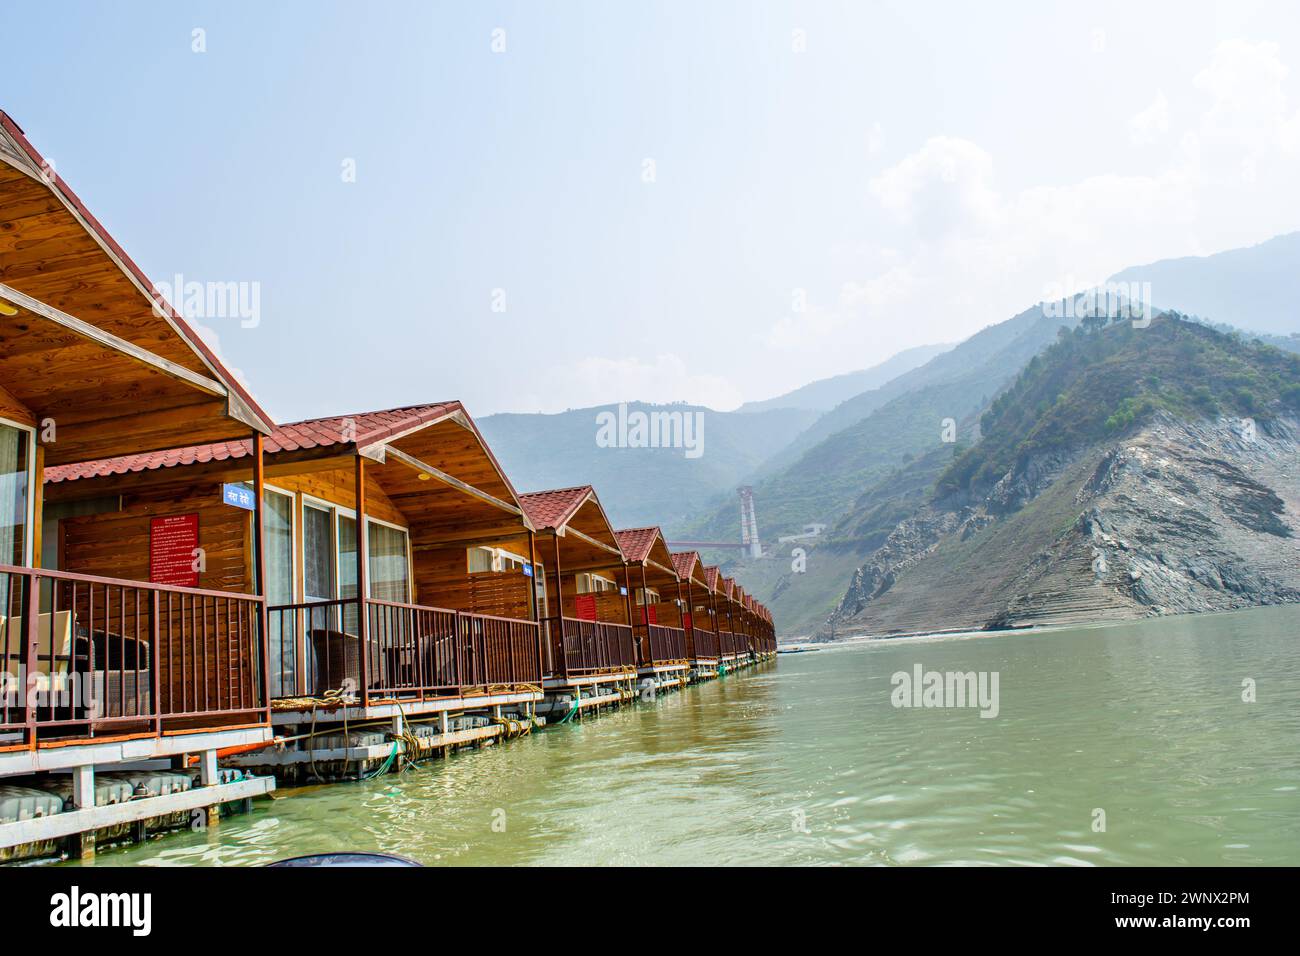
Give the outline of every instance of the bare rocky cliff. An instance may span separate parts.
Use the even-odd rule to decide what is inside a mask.
[[[931,502],[900,523],[857,572],[823,634],[893,636],[927,632],[1092,622],[1300,601],[1300,421],[1287,415],[1258,422],[1222,417],[1191,420],[1160,411],[1143,426],[1122,437],[1075,450],[1034,456],[1003,475],[980,501]]]

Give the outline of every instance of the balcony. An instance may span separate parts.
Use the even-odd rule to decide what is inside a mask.
[[[647,628],[648,632],[647,637],[648,652],[645,659],[641,663],[652,666],[677,661],[684,661],[687,657],[686,634],[685,629],[651,624]]]
[[[269,721],[260,620],[264,599],[235,593],[182,588],[48,570],[0,566],[0,649],[3,653],[3,685],[0,689],[0,746],[31,746],[44,741],[145,733],[160,736],[169,731],[219,729]]]
[[[633,629],[628,625],[580,620],[566,617],[548,619],[545,623],[549,659],[548,676],[563,677],[588,676],[635,668],[637,663]]]
[[[720,633],[699,628],[694,628],[693,633],[694,650],[693,659],[697,661],[715,661],[719,660],[720,644]]]
[[[362,655],[358,621],[360,602],[353,598],[274,606],[269,609],[271,692],[272,699],[319,698],[337,692],[358,698],[362,705],[391,700],[419,700],[462,696],[471,691],[486,692],[515,685],[539,685],[542,678],[537,624],[531,621],[370,599],[364,601],[367,618],[367,653]]]

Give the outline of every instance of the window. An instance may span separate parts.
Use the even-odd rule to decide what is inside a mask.
[[[391,602],[404,603],[410,600],[410,591],[407,534],[405,530],[371,521],[368,525],[369,592],[372,598]]]
[[[305,503],[303,509],[304,593],[307,602],[332,600],[336,597],[334,534],[332,510]]]
[[[478,546],[467,549],[468,572],[473,573],[502,572],[512,572],[521,573],[528,564],[526,557],[502,549],[486,546]]]
[[[323,501],[305,499],[303,507],[303,543],[304,599],[309,602],[353,599],[357,597],[357,526],[354,514],[350,511]],[[407,530],[369,517],[366,522],[368,551],[367,598],[402,603],[411,601],[409,544]],[[344,613],[344,629],[355,634],[358,626],[355,606],[349,606]]]
[[[30,565],[32,542],[32,501],[30,490],[34,482],[33,429],[0,419],[0,563],[16,566]]]
[[[618,586],[613,580],[594,573],[580,573],[575,575],[576,593],[581,594],[616,591]]]
[[[636,603],[639,605],[659,603],[660,599],[659,592],[655,589],[646,589],[638,588],[636,591]]]
[[[265,485],[264,505],[265,561],[267,578],[266,595],[269,605],[293,604],[295,591],[294,584],[294,494]],[[250,537],[252,541],[252,530],[256,517],[255,512],[249,512]],[[252,482],[239,482],[239,486],[252,490]]]

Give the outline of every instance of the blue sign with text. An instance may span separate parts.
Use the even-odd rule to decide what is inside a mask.
[[[252,490],[241,485],[228,483],[223,485],[223,503],[248,510],[254,510],[256,499]]]

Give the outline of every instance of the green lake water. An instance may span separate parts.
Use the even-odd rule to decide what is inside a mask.
[[[588,720],[370,781],[284,790],[211,830],[161,836],[137,847],[101,851],[95,865],[257,865],[288,856],[336,850],[380,850],[406,855],[429,865],[604,864],[982,864],[1151,865],[1300,864],[1300,608],[1270,608],[1230,614],[1174,618],[1109,627],[867,642],[816,650]],[[998,674],[998,716],[984,719],[975,708],[899,708],[891,703],[892,675],[920,665],[926,671]],[[1242,701],[1244,680],[1254,681],[1256,701]]]

